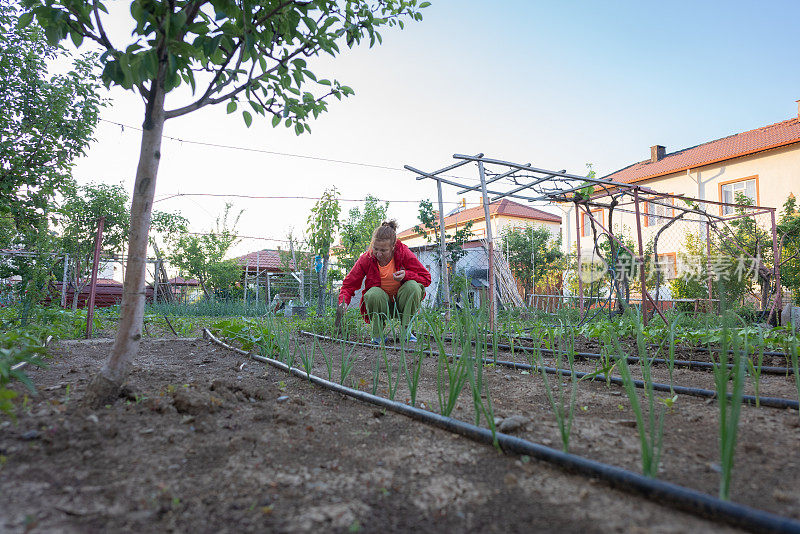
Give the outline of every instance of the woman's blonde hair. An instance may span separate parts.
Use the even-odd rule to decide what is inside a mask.
[[[372,250],[376,241],[390,240],[393,245],[396,240],[396,231],[398,226],[396,220],[392,219],[392,220],[382,222],[373,232],[369,248]]]

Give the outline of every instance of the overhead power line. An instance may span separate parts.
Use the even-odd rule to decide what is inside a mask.
[[[404,168],[377,164],[338,159],[309,155],[277,151],[256,148],[222,144],[186,139],[164,135],[162,137],[171,140],[194,145],[224,149],[289,157],[334,163],[358,166],[369,168],[373,168],[408,173]],[[123,129],[128,128],[138,131],[142,131],[142,128],[118,122],[105,119],[100,119],[101,121],[121,127]],[[471,180],[478,180],[478,178],[460,177],[452,176],[450,177]]]
[[[321,197],[305,196],[283,196],[267,195],[263,196],[257,195],[233,194],[209,193],[176,193],[172,194],[166,194],[165,196],[154,201],[154,203],[178,197],[200,196],[219,197],[224,197],[271,200],[288,200],[292,199],[303,200],[320,200]],[[402,203],[420,203],[419,199],[411,200],[376,199],[379,202]],[[368,198],[359,198],[357,199],[338,199],[344,202],[365,202]],[[461,201],[445,201],[446,204],[456,204],[461,205]],[[477,202],[475,205],[479,205]]]

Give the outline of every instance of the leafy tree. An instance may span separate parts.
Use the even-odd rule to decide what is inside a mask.
[[[327,110],[326,99],[332,96],[340,99],[353,93],[352,89],[334,80],[322,79],[309,70],[306,58],[325,53],[334,56],[340,52],[340,42],[352,47],[368,37],[370,45],[381,41],[380,27],[403,25],[403,18],[422,20],[419,10],[430,3],[413,0],[312,0],[307,2],[266,0],[237,1],[233,0],[135,0],[129,5],[134,27],[130,36],[108,36],[103,22],[108,12],[102,0],[22,0],[28,9],[23,25],[35,15],[52,44],[69,36],[78,47],[87,38],[104,48],[102,81],[137,91],[144,101],[143,135],[132,204],[128,270],[116,340],[110,357],[86,392],[91,404],[102,404],[117,394],[141,339],[143,310],[144,264],[151,211],[161,153],[164,122],[212,104],[226,103],[229,114],[242,108],[243,121],[250,126],[254,113],[272,117],[273,127],[282,122],[299,134],[309,130],[309,119]],[[165,106],[166,94],[185,83],[191,88],[191,100],[169,110]],[[317,93],[308,90],[310,85],[316,87]]]
[[[536,292],[531,278],[535,278],[537,284],[548,284],[555,285],[561,282],[561,271],[559,267],[563,258],[560,243],[560,236],[554,236],[546,227],[529,225],[525,228],[505,228],[502,233],[503,246],[508,252],[509,263],[512,271],[518,281],[522,283],[528,293]]]
[[[679,276],[670,282],[671,292],[673,298],[678,299],[708,299],[707,273],[706,268],[708,258],[705,241],[699,236],[695,234],[687,234],[681,248],[685,260],[679,259],[679,261],[686,261],[699,262],[698,273],[690,272],[683,273]],[[677,306],[688,310],[693,308],[690,306]]]
[[[450,235],[445,228],[445,251],[448,274],[451,295],[461,295],[466,288],[466,278],[456,274],[458,261],[468,253],[463,247],[472,235],[473,221],[468,221]],[[432,202],[427,199],[420,202],[418,216],[420,224],[414,226],[414,231],[423,236],[428,243],[432,243],[436,245],[433,253],[437,263],[441,263],[440,234],[439,212],[434,211]],[[441,300],[443,288],[440,286],[437,298]]]
[[[324,295],[327,285],[327,275],[331,248],[336,232],[340,225],[339,216],[341,209],[338,198],[339,194],[335,187],[325,191],[312,209],[307,221],[307,243],[313,253],[322,257],[322,268],[318,273],[319,288],[317,310],[317,316],[322,316]]]
[[[63,192],[63,201],[57,211],[57,219],[60,230],[61,251],[69,255],[69,282],[73,289],[72,310],[77,309],[79,295],[88,283],[92,265],[92,258],[99,217],[105,218],[102,240],[102,250],[113,252],[118,251],[127,238],[129,223],[129,214],[127,204],[128,195],[122,185],[92,184],[81,186],[70,184]]]
[[[54,288],[53,283],[55,279],[53,274],[59,260],[57,236],[48,228],[46,220],[38,220],[34,226],[25,225],[21,231],[14,230],[13,234],[8,244],[8,248],[15,252],[0,260],[0,279],[7,279],[13,277],[18,277],[18,281],[14,283],[11,289],[16,295],[19,305],[19,314],[22,326],[26,325],[34,306],[47,296]]]
[[[739,276],[735,273],[735,259],[740,258],[744,260],[753,259],[757,261],[756,272],[761,291],[761,308],[766,309],[769,305],[769,300],[771,289],[774,284],[774,258],[773,245],[771,233],[760,226],[755,215],[732,220],[728,224],[731,231],[724,233],[725,237],[715,238],[715,249],[718,253],[731,259],[731,264],[726,273],[725,280],[725,296],[730,303],[739,299],[750,289],[752,282],[745,277]],[[745,206],[752,204],[752,199],[741,193],[737,193],[735,199],[736,205]],[[749,211],[744,207],[736,207],[736,215],[746,215]]]
[[[48,76],[47,61],[68,57],[63,49],[47,44],[40,27],[21,28],[19,24],[19,9],[10,2],[1,2],[0,7],[0,144],[0,247],[18,251],[0,265],[0,277],[20,276],[16,289],[21,303],[20,315],[25,321],[32,306],[46,296],[57,260],[57,238],[49,228],[53,199],[58,188],[70,180],[72,163],[89,145],[102,102],[97,93],[99,82],[94,72],[96,58],[89,55],[74,60],[71,71],[64,75]]]
[[[337,279],[343,279],[344,275],[354,266],[358,258],[369,246],[373,232],[387,217],[389,202],[382,204],[378,198],[368,194],[365,200],[363,209],[357,206],[350,209],[347,220],[342,223],[340,230],[340,247],[335,254],[338,260]]]
[[[224,296],[229,292],[234,283],[242,277],[242,267],[233,259],[224,259],[230,248],[239,241],[234,231],[242,212],[237,215],[232,222],[228,221],[232,205],[228,203],[221,218],[216,218],[215,227],[212,231],[201,234],[195,234],[185,233],[178,238],[174,245],[174,250],[170,256],[171,263],[187,275],[198,278],[206,298],[211,298],[212,292],[219,295]]]
[[[781,285],[792,290],[795,296],[796,303],[800,303],[800,211],[797,206],[794,195],[790,195],[784,204],[778,227],[781,243],[781,263],[780,267]]]
[[[88,55],[74,60],[71,71],[64,75],[48,77],[46,62],[69,56],[64,50],[46,42],[42,30],[36,26],[18,27],[19,9],[4,1],[0,6],[0,94],[0,173],[0,217],[14,220],[16,230],[23,233],[28,229],[38,229],[45,218],[55,192],[70,179],[73,160],[84,153],[92,139],[102,101],[98,95],[99,77],[94,73],[97,63],[96,56]]]
[[[189,221],[178,212],[170,212],[154,211],[151,218],[150,239],[150,244],[166,248],[160,252],[168,254],[179,238],[188,232]],[[159,246],[157,240],[161,242]]]

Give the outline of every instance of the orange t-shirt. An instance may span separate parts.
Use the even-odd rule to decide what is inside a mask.
[[[388,295],[392,300],[395,297],[401,284],[401,282],[394,279],[392,275],[396,271],[394,258],[385,266],[378,265],[379,269],[381,283],[380,286]]]

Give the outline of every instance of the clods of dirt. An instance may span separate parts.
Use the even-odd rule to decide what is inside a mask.
[[[564,472],[548,464],[512,456],[412,420],[336,394],[249,360],[244,367],[234,354],[199,340],[144,340],[130,375],[126,392],[118,401],[98,410],[87,410],[80,402],[90,378],[109,353],[110,342],[61,344],[48,368],[29,370],[39,395],[19,398],[17,421],[0,420],[0,487],[4,488],[0,522],[1,532],[415,532],[517,532],[546,531],[627,532],[641,524],[656,532],[724,532],[728,529]],[[518,432],[542,432],[540,412],[514,407],[511,397],[498,396],[508,426],[517,414],[537,413],[536,423],[519,421]],[[435,389],[424,383],[418,400],[435,407]],[[776,486],[774,499],[794,499],[790,492]]]

